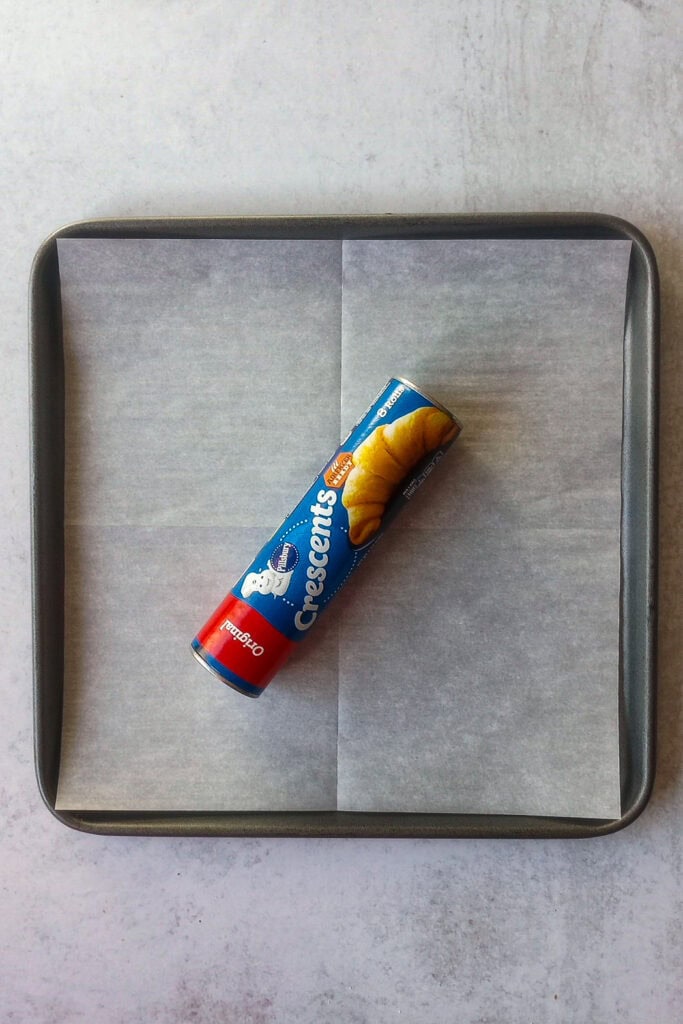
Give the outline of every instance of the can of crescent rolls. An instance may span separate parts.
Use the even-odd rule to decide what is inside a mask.
[[[392,519],[434,469],[462,428],[454,415],[404,378],[392,378],[318,475],[313,484],[262,549],[190,645],[196,658],[220,679],[245,695],[258,697],[374,545]]]

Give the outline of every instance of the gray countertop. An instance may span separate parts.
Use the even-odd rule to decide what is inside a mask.
[[[0,209],[3,238],[0,280],[0,416],[2,496],[0,606],[3,640],[0,764],[0,1023],[163,1022],[410,1024],[544,1024],[549,1021],[675,1024],[682,1008],[681,675],[683,624],[680,495],[683,481],[681,315],[681,65],[683,13],[676,0],[580,0],[541,5],[528,0],[341,2],[106,3],[89,0],[1,0]],[[69,831],[52,818],[39,800],[32,763],[26,294],[31,258],[42,238],[62,223],[89,217],[191,214],[448,212],[593,210],[627,217],[649,235],[660,262],[663,304],[659,770],[654,795],[642,817],[623,833],[592,841],[173,840],[93,837]]]

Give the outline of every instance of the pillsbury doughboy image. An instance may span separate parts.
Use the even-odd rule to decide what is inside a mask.
[[[276,597],[281,596],[287,591],[292,577],[292,571],[282,572],[269,568],[261,572],[249,572],[243,582],[241,588],[242,597],[246,598],[255,593],[265,594],[271,594]]]
[[[243,599],[257,593],[265,595],[272,594],[275,598],[284,595],[288,589],[294,569],[299,561],[299,552],[295,545],[287,540],[277,545],[270,554],[266,570],[248,573],[242,583],[240,590]]]

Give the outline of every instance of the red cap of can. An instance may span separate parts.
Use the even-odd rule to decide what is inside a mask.
[[[252,697],[258,697],[287,660],[296,645],[267,621],[265,617],[241,599],[230,593],[197,635],[192,644],[195,655],[205,666],[229,685]]]

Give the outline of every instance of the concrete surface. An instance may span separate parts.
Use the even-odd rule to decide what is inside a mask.
[[[676,0],[565,0],[543,5],[528,0],[254,1],[239,2],[0,0],[0,262],[0,491],[2,495],[0,605],[3,642],[0,765],[0,1021],[4,1024],[235,1022],[239,1024],[385,1024],[607,1022],[674,1024],[681,1019],[682,808],[681,765],[681,522],[683,367],[681,352],[681,10]],[[54,227],[77,218],[144,214],[588,210],[616,213],[638,223],[655,245],[663,280],[661,677],[659,777],[651,806],[629,830],[603,840],[574,842],[141,840],[90,837],[70,832],[51,818],[40,802],[33,776],[31,736],[26,317],[27,276],[35,247]]]

